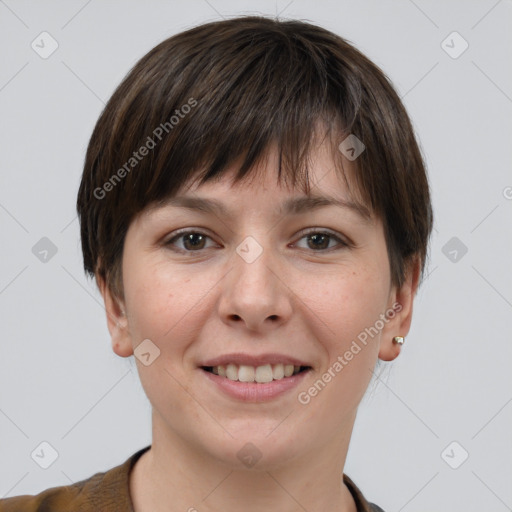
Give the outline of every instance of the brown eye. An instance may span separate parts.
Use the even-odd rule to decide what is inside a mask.
[[[200,249],[204,248],[205,237],[201,234],[195,233],[191,233],[186,235],[182,235],[183,240],[185,248],[194,250],[195,249]]]
[[[189,230],[179,232],[173,237],[163,244],[169,246],[179,252],[187,253],[198,252],[208,248],[207,244],[207,240],[211,240],[211,237],[202,232]],[[350,246],[338,236],[330,232],[317,230],[313,230],[303,235],[300,240],[306,239],[307,246],[303,248],[316,252],[328,252]],[[337,242],[333,246],[332,242]]]
[[[336,235],[332,233],[324,231],[311,231],[303,235],[301,239],[307,239],[307,248],[317,252],[326,252],[330,249],[334,249],[333,248],[332,244],[329,248],[329,244],[334,241],[339,242],[333,246],[336,250],[336,246],[347,247],[348,245]]]
[[[331,235],[321,233],[320,234],[316,234],[308,235],[308,239],[311,243],[311,247],[315,249],[327,249],[329,245],[330,238],[333,238],[329,236]]]
[[[205,249],[205,244],[207,239],[210,239],[210,237],[203,233],[195,231],[187,231],[176,234],[177,235],[170,239],[164,244],[167,246],[175,246],[177,241],[182,241],[182,247],[178,246],[177,248],[182,251],[189,252],[199,251],[200,250]]]

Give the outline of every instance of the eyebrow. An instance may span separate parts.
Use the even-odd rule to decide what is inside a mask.
[[[311,195],[291,198],[283,203],[280,211],[287,215],[297,215],[329,206],[335,206],[352,211],[357,214],[360,218],[366,222],[371,222],[372,217],[370,212],[367,207],[359,203],[329,196]],[[234,216],[226,206],[221,202],[217,200],[190,196],[177,196],[165,200],[162,204],[162,206],[180,207],[192,210],[196,210],[212,214],[220,214],[226,216]]]

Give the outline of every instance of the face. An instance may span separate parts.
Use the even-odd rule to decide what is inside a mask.
[[[272,152],[258,181],[232,184],[233,171],[215,183],[186,187],[176,195],[189,198],[215,200],[226,210],[206,211],[172,203],[140,214],[130,225],[124,245],[123,266],[124,301],[118,306],[102,284],[114,349],[120,356],[139,355],[137,348],[147,355],[135,358],[141,382],[153,408],[153,428],[205,457],[212,457],[234,467],[244,464],[239,451],[249,442],[241,453],[261,457],[259,467],[276,465],[321,453],[342,445],[350,435],[358,405],[370,380],[378,356],[388,361],[399,355],[399,346],[392,343],[392,337],[407,334],[412,312],[412,300],[417,283],[417,268],[400,290],[392,286],[382,222],[373,216],[367,218],[349,204],[354,203],[342,178],[338,177],[328,152],[321,146],[310,169],[311,195],[335,198],[342,203],[315,207],[302,201],[294,210],[285,207],[290,200],[307,197],[300,191],[277,185],[277,155]]]

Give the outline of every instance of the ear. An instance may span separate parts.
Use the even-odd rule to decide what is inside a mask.
[[[111,336],[111,340],[113,351],[118,355],[122,357],[128,357],[133,355],[133,349],[125,311],[126,311],[124,303],[114,297],[102,277],[96,274],[96,281],[104,301],[108,328]]]
[[[387,313],[388,320],[383,329],[378,357],[384,361],[393,361],[400,353],[401,349],[401,345],[394,343],[392,339],[396,336],[406,337],[409,332],[412,320],[413,304],[419,282],[421,267],[421,263],[420,258],[415,258],[408,266],[404,282],[400,289],[393,286],[390,296]]]

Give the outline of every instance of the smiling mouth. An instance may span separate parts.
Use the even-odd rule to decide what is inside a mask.
[[[268,383],[277,380],[287,379],[287,378],[312,369],[310,366],[299,366],[280,364],[268,364],[256,367],[244,365],[228,364],[229,365],[209,366],[202,366],[201,369],[205,371],[233,381],[252,383]]]

